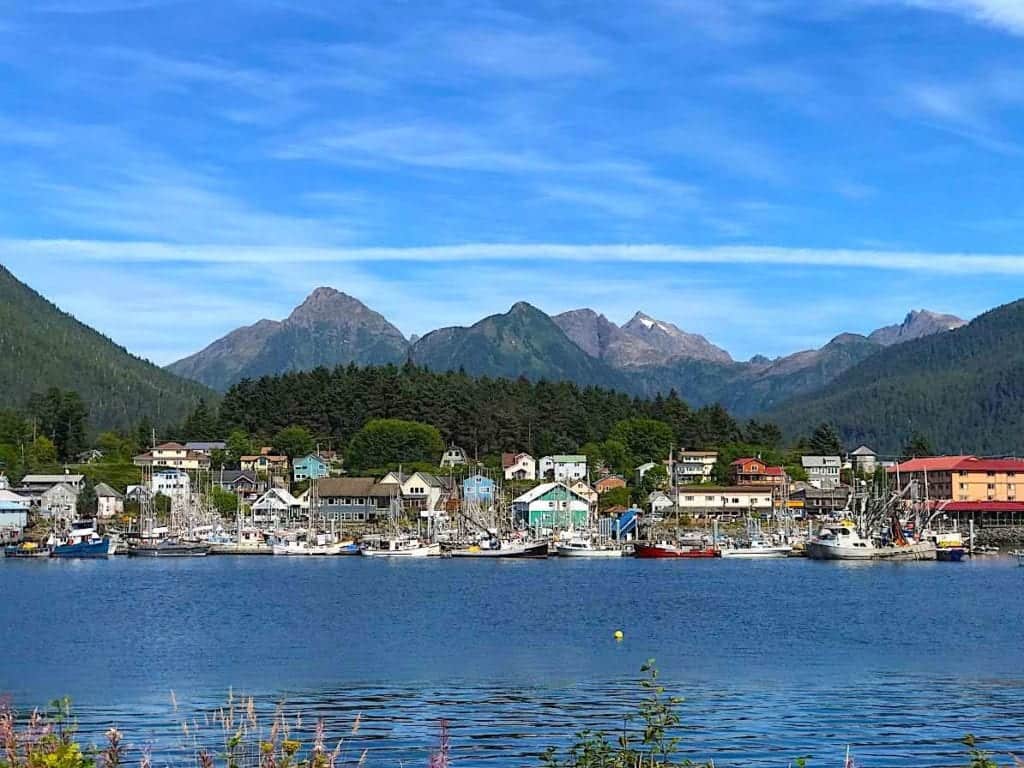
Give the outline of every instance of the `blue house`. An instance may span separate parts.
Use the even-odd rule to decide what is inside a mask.
[[[489,505],[493,503],[495,496],[495,482],[491,479],[480,474],[476,474],[465,479],[462,484],[462,496],[464,501],[468,503],[477,503],[483,506]]]
[[[310,454],[300,459],[295,460],[293,467],[293,478],[295,483],[313,479],[321,479],[329,476],[329,465],[325,460],[314,454]]]

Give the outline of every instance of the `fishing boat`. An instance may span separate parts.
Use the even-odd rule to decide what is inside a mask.
[[[377,541],[377,546],[369,545],[361,549],[363,556],[380,557],[409,557],[416,558],[441,556],[441,543],[423,543],[419,538],[410,536],[397,536]]]
[[[505,558],[528,559],[545,559],[548,555],[548,541],[517,541],[503,540],[496,538],[487,538],[464,549],[456,549],[449,553],[451,557],[466,558]]]
[[[52,557],[61,558],[106,558],[114,554],[117,544],[110,536],[99,536],[91,520],[73,521],[67,534],[54,544],[50,552]]]
[[[221,555],[273,555],[273,548],[258,528],[252,527],[245,527],[238,530],[234,535],[220,528],[208,536],[206,542],[211,545],[210,554]]]
[[[205,542],[185,541],[172,537],[157,539],[143,539],[134,544],[129,546],[128,554],[132,557],[172,557],[176,558],[189,557],[206,557],[210,552],[212,545]]]
[[[341,554],[343,546],[351,546],[355,542],[347,542],[341,543],[333,541],[326,533],[317,533],[310,537],[305,531],[298,531],[291,537],[275,540],[272,546],[273,555],[278,556],[336,556]]]
[[[622,550],[616,547],[598,544],[590,539],[581,537],[573,537],[556,545],[556,552],[559,557],[594,558],[609,558],[622,556]]]
[[[638,543],[634,545],[634,557],[642,559],[705,559],[718,558],[722,556],[722,551],[713,547],[701,547],[683,544],[675,544],[667,542],[659,543]]]
[[[772,544],[760,539],[753,539],[743,545],[729,548],[723,548],[720,555],[724,558],[755,559],[778,558],[789,557],[793,550],[792,546],[787,544]]]
[[[961,562],[966,553],[966,548],[964,544],[962,535],[957,531],[948,531],[942,532],[924,531],[921,539],[933,542],[936,548],[936,559],[945,562]]]
[[[9,558],[32,559],[50,558],[50,548],[47,546],[41,546],[35,542],[24,542],[20,544],[5,546],[3,551],[5,557]]]
[[[862,537],[854,524],[848,520],[843,522],[826,526],[820,530],[818,536],[808,541],[806,546],[808,557],[818,560],[911,560],[916,561],[937,559],[935,542],[929,541],[917,541],[907,538],[901,531],[887,541]],[[900,527],[897,522],[893,528]]]

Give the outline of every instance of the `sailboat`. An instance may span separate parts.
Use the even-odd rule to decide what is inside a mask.
[[[747,536],[745,541],[739,546],[725,548],[721,549],[721,557],[726,558],[757,559],[788,557],[792,550],[791,546],[787,544],[773,544],[764,538],[760,528],[760,522],[748,516],[747,523]]]
[[[183,540],[173,533],[176,529],[176,524],[180,511],[178,498],[172,499],[170,527],[159,529],[156,525],[156,514],[151,497],[146,492],[140,500],[140,538],[129,545],[128,555],[132,557],[171,557],[175,558],[190,557],[203,557],[209,554],[211,546],[209,543]],[[143,481],[147,478],[144,472]]]

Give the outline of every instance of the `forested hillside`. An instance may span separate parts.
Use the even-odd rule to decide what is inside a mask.
[[[965,327],[890,347],[862,361],[818,393],[793,400],[771,414],[789,434],[800,434],[819,421],[829,421],[836,425],[847,447],[864,442],[882,453],[895,452],[914,432],[924,436],[937,451],[1001,454],[1020,454],[1024,445],[1024,301],[1018,301],[983,314]]]
[[[132,354],[55,306],[16,278],[0,265],[0,400],[10,407],[24,407],[32,395],[56,387],[77,392],[88,407],[90,425],[99,428],[127,428],[147,416],[156,424],[180,423],[201,398],[214,396],[202,385],[178,377]]]
[[[362,368],[354,366],[269,377],[238,383],[226,393],[220,409],[221,430],[242,429],[251,434],[270,435],[289,425],[302,425],[315,435],[347,440],[371,419],[393,418],[428,423],[438,428],[444,440],[457,443],[473,455],[495,454],[502,451],[525,450],[538,455],[575,450],[586,443],[605,440],[619,421],[634,418],[654,418],[670,425],[675,447],[707,446],[734,442],[746,436],[750,424],[741,428],[723,409],[715,406],[693,410],[675,395],[646,401],[600,388],[582,388],[567,382],[530,382],[525,379],[473,378],[463,373],[436,373],[411,365]],[[755,423],[756,438],[768,435]]]

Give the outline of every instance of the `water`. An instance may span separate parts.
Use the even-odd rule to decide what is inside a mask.
[[[347,734],[357,713],[364,723],[345,751],[354,755],[368,747],[370,765],[424,764],[440,718],[451,720],[453,758],[462,766],[536,764],[535,755],[583,726],[616,729],[640,694],[634,682],[645,659],[655,657],[668,688],[687,697],[681,708],[688,756],[715,759],[716,765],[783,766],[799,755],[814,754],[813,765],[838,765],[849,742],[864,766],[948,766],[966,763],[956,740],[973,731],[993,750],[1024,752],[1024,570],[1001,558],[962,563],[844,564],[797,560],[731,561],[399,561],[353,558],[212,557],[186,560],[0,561],[0,689],[24,707],[65,695],[72,697],[84,730],[92,736],[114,722],[136,743],[154,743],[157,764],[169,762],[169,746],[182,741],[178,721],[189,716],[195,729],[231,689],[255,695],[264,711],[280,700],[308,724],[322,716],[334,736]],[[611,638],[617,628],[626,634],[621,644]]]

